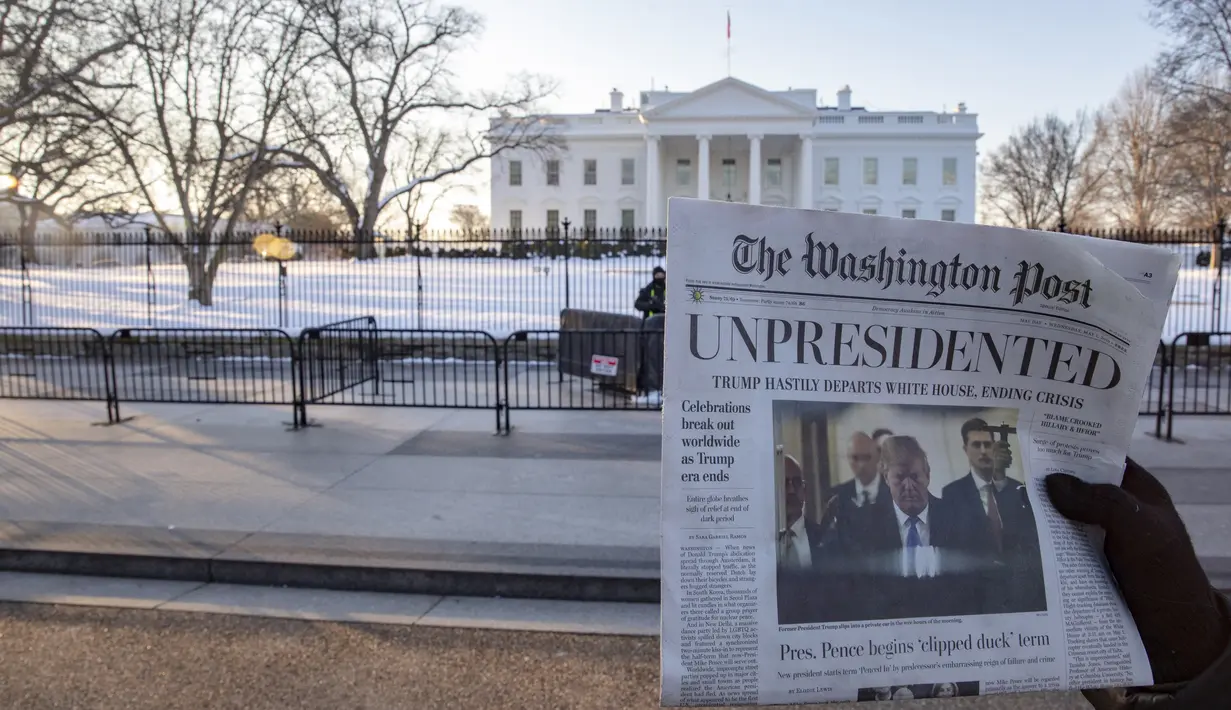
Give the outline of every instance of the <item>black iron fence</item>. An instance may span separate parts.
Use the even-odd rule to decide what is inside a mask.
[[[271,230],[294,246],[288,252],[270,251],[267,233],[236,234],[224,244],[151,230],[131,230],[100,234],[40,234],[28,245],[0,234],[0,325],[85,326],[107,329],[141,327],[309,328],[326,318],[346,319],[372,313],[387,327],[423,330],[479,330],[503,336],[520,329],[553,328],[562,308],[581,308],[633,315],[635,295],[665,258],[665,231],[655,229],[571,229],[357,234]]]
[[[492,410],[498,434],[510,432],[510,409],[656,409],[660,404],[663,319],[651,319],[644,328],[619,330],[522,331],[500,341],[484,331],[391,329],[378,327],[375,317],[367,316],[305,329],[296,337],[277,329],[125,328],[106,336],[90,329],[0,327],[0,398],[87,400],[107,403],[107,423],[120,422],[120,402],[284,405],[292,408],[291,428],[309,427],[308,407],[324,405],[454,408]]]

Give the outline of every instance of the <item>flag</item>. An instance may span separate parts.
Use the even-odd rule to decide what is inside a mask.
[[[731,22],[730,13],[728,10],[727,15],[727,39],[729,40],[731,37]]]

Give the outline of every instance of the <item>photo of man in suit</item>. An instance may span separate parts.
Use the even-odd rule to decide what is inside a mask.
[[[971,595],[980,592],[969,585],[970,574],[980,567],[970,539],[977,534],[961,516],[953,515],[942,500],[928,491],[932,471],[927,454],[914,436],[885,437],[881,445],[879,470],[890,496],[890,515],[862,515],[838,520],[829,554],[835,561],[827,568],[836,576],[845,576],[844,608],[831,611],[846,618],[904,618],[978,613]],[[818,609],[814,613],[827,616],[829,611]]]
[[[1013,408],[858,402],[776,400],[774,405],[775,459],[779,484],[777,528],[772,531],[778,563],[779,623],[787,624],[999,614],[1046,610],[1046,596],[1037,531],[1024,467],[1012,458],[1019,412]]]
[[[851,435],[847,443],[846,459],[854,478],[835,487],[834,492],[838,499],[838,515],[848,514],[858,509],[867,510],[878,507],[887,512],[890,502],[890,497],[879,471],[880,456],[878,447],[873,438],[860,430]]]
[[[805,517],[806,507],[807,486],[800,461],[787,454],[784,458],[784,493],[786,525],[778,534],[778,557],[780,569],[799,571],[810,571],[818,558],[822,539],[822,528],[819,524],[809,520]]]
[[[814,571],[820,565],[822,538],[822,526],[806,517],[807,484],[800,461],[790,455],[784,455],[783,495],[786,526],[777,532],[778,582],[778,612],[780,624],[806,623],[808,610],[818,603]]]
[[[1042,610],[1046,608],[1037,527],[1024,484],[1006,473],[1012,462],[1012,453],[1007,441],[996,441],[985,419],[971,418],[961,426],[962,446],[970,465],[967,474],[946,485],[941,492],[943,500],[974,529],[981,530],[978,551],[994,560],[1002,569],[1003,595],[999,601],[1005,611]]]

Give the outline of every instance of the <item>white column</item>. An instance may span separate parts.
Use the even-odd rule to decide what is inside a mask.
[[[647,153],[646,170],[646,196],[645,227],[656,228],[663,226],[660,216],[661,198],[661,173],[659,155],[659,136],[650,135],[646,140]]]
[[[813,167],[814,163],[813,148],[813,142],[810,135],[801,135],[799,160],[800,164],[798,192],[798,206],[802,208],[811,209],[813,205]]]
[[[697,198],[702,199],[710,200],[710,135],[697,135],[698,147],[698,170],[697,174],[698,186]]]
[[[750,143],[748,205],[759,205],[761,201],[761,135],[748,135]]]

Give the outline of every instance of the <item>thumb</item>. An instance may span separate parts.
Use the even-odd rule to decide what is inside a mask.
[[[1118,486],[1107,484],[1089,484],[1069,474],[1049,474],[1044,480],[1049,498],[1058,511],[1065,517],[1082,523],[1098,525],[1109,531],[1119,527],[1119,523],[1131,514],[1139,510],[1140,506],[1133,496]]]

